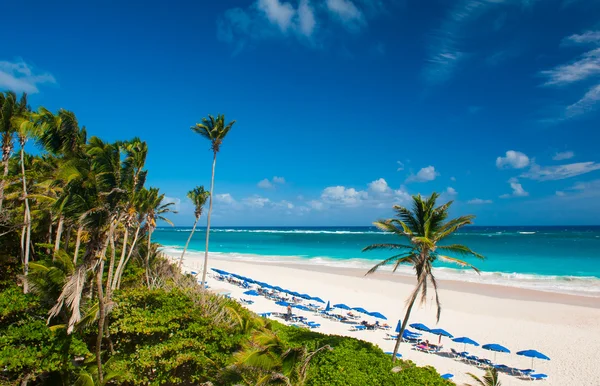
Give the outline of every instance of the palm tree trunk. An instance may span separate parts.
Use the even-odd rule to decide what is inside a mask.
[[[31,230],[31,217],[27,194],[26,179],[25,169],[24,162],[24,141],[21,141],[21,148],[20,155],[22,178],[23,190],[24,204],[25,208],[24,217],[24,223],[22,237],[21,239],[22,247],[24,246],[23,257],[23,264],[24,274],[26,278],[28,274],[28,268],[30,250]],[[27,279],[24,282],[24,293],[28,293],[28,288]]]
[[[111,283],[110,284],[111,291],[115,291],[119,273],[123,266],[125,259],[127,249],[128,233],[129,229],[126,225],[125,229],[123,242],[122,247],[122,251],[119,262],[115,271],[114,277]]]
[[[392,356],[392,361],[395,362],[397,358],[396,355],[398,352],[400,344],[402,340],[402,335],[405,330],[408,323],[411,312],[417,297],[418,291],[415,291],[411,297],[407,310],[398,335]]]
[[[132,255],[136,245],[141,227],[142,226],[138,225],[134,237],[134,239],[128,253],[127,257],[124,262],[123,265],[119,271],[116,275],[115,279],[116,283],[116,289],[120,289],[121,280],[123,272],[126,266]]]
[[[101,257],[100,265],[96,274],[96,282],[99,305],[98,333],[96,341],[96,362],[98,370],[98,375],[101,385],[103,381],[102,365],[101,350],[103,336],[103,332],[105,313],[105,305],[103,293],[102,283],[102,279],[104,267],[104,259]]]
[[[83,226],[81,225],[78,227],[77,234],[75,249],[73,257],[73,264],[76,265],[79,251],[80,248],[81,238],[83,230]]]
[[[215,150],[213,153],[213,159],[212,172],[211,183],[210,196],[209,209],[207,217],[206,240],[204,266],[201,285],[202,289],[206,289],[206,280],[208,260],[209,244],[210,223],[212,210],[213,200],[214,181],[216,161],[217,152]]]
[[[46,244],[52,244],[52,240],[53,224],[53,219],[52,221],[53,214],[51,210],[49,213],[50,217],[49,220],[48,239],[48,243]],[[48,255],[52,251],[48,248],[46,250]]]
[[[4,192],[6,179],[8,175],[9,160],[12,149],[12,136],[8,137],[9,134],[4,134],[3,137],[2,160],[2,163],[4,168],[3,177],[0,181],[0,212],[2,211],[4,198]]]
[[[181,270],[185,253],[191,240],[196,228],[199,217],[196,217],[196,219],[194,223],[193,228],[188,238],[181,256],[179,264],[179,269]]]
[[[153,230],[151,226],[150,225],[149,229],[147,245],[147,253],[145,261],[146,273],[146,280],[148,288],[150,288],[150,281],[149,274],[150,276],[149,268],[149,264],[151,249],[151,238]]]
[[[114,238],[114,229],[113,227],[109,236],[109,240],[111,249],[111,256],[109,266],[108,275],[106,283],[106,299],[110,301],[111,293],[111,285],[114,268],[115,258],[116,254]]]
[[[60,246],[64,221],[64,215],[61,214],[58,221],[55,239],[54,250],[55,253],[59,250]]]

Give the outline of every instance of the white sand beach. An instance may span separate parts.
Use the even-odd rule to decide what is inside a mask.
[[[443,308],[439,325],[435,320],[435,307],[430,295],[426,306],[414,308],[409,323],[420,322],[432,328],[442,328],[457,336],[467,336],[481,344],[498,343],[510,349],[512,354],[497,353],[496,362],[523,369],[531,368],[531,359],[515,355],[518,350],[535,349],[550,357],[551,361],[535,360],[534,365],[535,372],[548,374],[548,379],[540,381],[527,381],[505,374],[501,374],[502,385],[524,385],[532,382],[558,386],[573,385],[598,385],[600,377],[599,355],[600,351],[600,298],[550,293],[509,287],[441,280],[439,292]],[[307,293],[335,303],[345,303],[353,307],[362,307],[370,311],[378,311],[387,316],[389,324],[395,327],[397,320],[403,317],[405,301],[413,288],[414,278],[383,272],[364,278],[364,270],[310,265],[239,261],[218,254],[211,255],[208,266],[221,269],[302,293]],[[452,373],[457,384],[468,382],[467,371],[482,376],[483,370],[448,357],[411,350],[411,345],[404,343],[399,347],[403,358],[422,366],[427,365],[435,367],[439,373]],[[351,332],[348,325],[325,319],[310,312],[293,310],[322,325],[317,332],[350,336],[377,344],[385,351],[392,351],[395,341],[384,339],[386,331],[369,331]],[[230,292],[233,299],[250,298],[255,303],[246,307],[257,313],[277,311],[284,312],[284,308],[263,297],[250,297],[243,295],[244,289],[228,283],[208,278],[212,290]],[[184,266],[186,270],[200,272],[204,254],[191,252],[186,255]],[[493,360],[495,353],[467,345],[467,350],[472,354]],[[444,352],[453,348],[462,352],[463,346],[443,337]],[[437,337],[430,334],[423,335],[432,342],[437,343]]]

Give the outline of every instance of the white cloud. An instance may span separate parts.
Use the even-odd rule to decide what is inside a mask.
[[[456,181],[456,178],[453,176],[451,176],[450,179],[452,181]]]
[[[496,166],[499,168],[511,168],[520,169],[525,167],[529,165],[530,161],[528,156],[521,152],[510,150],[506,152],[505,157],[497,157],[496,162]]]
[[[312,209],[320,211],[321,210],[325,209],[325,205],[321,202],[317,200],[312,200],[308,203]]]
[[[401,171],[404,170],[405,165],[404,164],[403,162],[399,161],[397,161],[398,166],[397,171]]]
[[[563,152],[557,152],[552,158],[552,159],[557,161],[570,159],[574,157],[575,155],[573,151],[565,151]]]
[[[55,84],[56,82],[55,78],[49,73],[36,73],[31,66],[23,61],[21,60],[16,62],[0,61],[0,89],[4,89],[16,92],[17,93],[25,92],[30,94],[34,94],[39,92],[38,86],[44,84]]]
[[[430,165],[419,170],[419,171],[416,175],[412,175],[407,178],[406,182],[422,182],[433,181],[436,177],[440,175],[437,171],[436,173],[435,167]]]
[[[171,209],[175,210],[175,211],[179,212],[181,208],[181,199],[176,197],[173,197],[165,196],[162,201],[162,204],[165,204],[172,203]]]
[[[218,203],[226,204],[228,205],[233,204],[236,202],[235,200],[230,193],[225,193],[223,194],[216,194],[215,197],[215,202]]]
[[[391,188],[388,185],[385,179],[381,178],[380,179],[373,181],[372,182],[368,184],[369,190],[377,194],[389,194],[387,193],[391,192]]]
[[[348,0],[327,0],[326,3],[327,7],[331,12],[335,14],[342,20],[346,22],[352,21],[361,20],[363,16],[361,12],[352,1]]]
[[[269,179],[264,178],[266,179],[261,180],[257,185],[260,188],[265,189],[269,189],[273,187],[273,185],[269,180]]]
[[[560,65],[551,70],[542,71],[541,74],[549,79],[544,84],[546,85],[555,85],[560,86],[583,80],[595,75],[600,74],[600,48],[596,48],[583,54],[579,59],[568,64]]]
[[[600,44],[600,31],[587,31],[582,34],[574,34],[563,39],[563,43],[572,44],[586,44],[590,43],[595,44]]]
[[[278,0],[258,0],[258,8],[264,12],[268,19],[270,21],[278,26],[284,32],[290,28],[292,24],[292,19],[295,15],[296,11],[291,4],[287,2],[283,2],[283,3]]]
[[[368,193],[364,191],[359,191],[353,188],[347,188],[343,186],[334,186],[332,187],[328,187],[324,189],[321,195],[321,198],[324,203],[337,204],[352,206],[358,205],[362,201],[368,199]]]
[[[309,0],[301,0],[298,8],[299,28],[302,34],[306,36],[311,36],[315,27],[316,23],[314,12],[310,5]]]
[[[452,187],[448,187],[446,190],[447,194],[452,195],[456,195],[459,193]]]
[[[593,162],[579,162],[581,163],[576,163],[553,166],[541,166],[533,163],[528,171],[522,174],[521,177],[541,181],[559,180],[573,177],[591,172],[600,169],[600,164]]]
[[[270,199],[256,195],[254,196],[245,198],[242,200],[244,204],[252,208],[262,208],[264,207],[271,202]]]
[[[509,194],[504,194],[499,197],[503,198],[518,197],[522,197],[529,196],[529,193],[525,191],[521,184],[519,182],[516,178],[512,178],[508,181],[513,191]]]
[[[468,204],[474,204],[478,205],[483,204],[491,204],[494,202],[491,200],[476,198],[468,201]]]
[[[596,110],[600,104],[600,84],[599,84],[587,90],[588,91],[581,99],[574,103],[566,107],[565,114],[565,118],[571,118]],[[600,67],[600,61],[599,64]]]
[[[286,182],[284,177],[282,177],[274,176],[271,181],[267,178],[263,179],[256,185],[260,188],[265,189],[269,189],[274,188],[276,184],[282,185]]]
[[[565,192],[561,191],[557,191],[555,192],[556,196],[562,197],[565,196]]]

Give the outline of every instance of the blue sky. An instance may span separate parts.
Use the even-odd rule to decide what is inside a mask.
[[[455,199],[454,214],[476,213],[478,225],[598,224],[600,216],[600,3],[594,0],[286,0],[226,0],[218,1],[126,2],[108,1],[64,2],[60,5],[37,1],[3,3],[4,30],[11,32],[0,53],[0,88],[29,92],[32,106],[72,109],[90,134],[113,140],[138,136],[149,142],[149,184],[160,187],[181,211],[172,218],[178,226],[191,224],[194,212],[184,196],[194,185],[210,183],[211,155],[208,144],[189,128],[208,114],[225,113],[228,120],[238,120],[218,155],[214,220],[215,225],[365,225],[377,218],[391,214],[391,204],[406,204],[413,193],[443,192],[443,199]]]

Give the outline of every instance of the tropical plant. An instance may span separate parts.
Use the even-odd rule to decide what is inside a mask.
[[[0,93],[0,131],[2,146],[2,155],[1,160],[3,168],[3,174],[0,180],[0,213],[3,208],[5,186],[7,181],[9,165],[9,160],[14,147],[14,135],[17,130],[17,123],[19,119],[24,117],[28,113],[27,96],[24,92],[19,100],[14,92],[9,91],[4,93]]]
[[[194,204],[195,209],[194,213],[195,215],[195,219],[192,230],[187,240],[181,256],[179,264],[179,268],[181,269],[183,262],[185,253],[192,238],[199,220],[203,211],[203,208],[210,194],[209,192],[205,191],[204,186],[197,186],[192,190],[188,192],[187,196]]]
[[[492,367],[486,369],[484,376],[480,378],[475,375],[471,373],[466,373],[476,382],[475,385],[471,384],[466,384],[463,386],[501,386],[501,382],[499,376],[498,370]]]
[[[206,278],[208,266],[209,237],[210,233],[210,225],[213,202],[214,182],[216,162],[216,158],[224,139],[236,121],[232,121],[226,124],[224,115],[218,115],[215,119],[211,114],[206,118],[202,118],[202,123],[198,123],[194,126],[191,127],[191,130],[199,134],[211,142],[211,148],[213,152],[213,157],[211,181],[209,209],[207,219],[206,237],[205,254],[202,281],[203,287],[206,283]]]
[[[365,247],[362,252],[379,249],[398,251],[398,253],[380,262],[368,271],[367,275],[375,272],[381,267],[388,264],[393,264],[394,273],[401,263],[412,265],[416,275],[417,283],[407,302],[407,308],[395,346],[392,357],[395,362],[403,333],[408,323],[411,312],[417,297],[421,295],[420,300],[422,304],[426,302],[429,282],[433,286],[437,310],[438,322],[441,314],[441,305],[438,294],[438,285],[432,270],[434,261],[438,260],[455,264],[465,267],[469,267],[479,272],[475,267],[465,261],[446,255],[447,253],[475,257],[481,259],[485,258],[464,245],[456,244],[441,245],[441,243],[459,229],[473,222],[474,215],[463,216],[446,221],[452,201],[436,207],[436,202],[439,196],[436,192],[429,197],[424,199],[420,194],[413,196],[413,210],[397,205],[393,207],[397,218],[375,221],[374,225],[381,230],[408,240],[408,244],[387,243],[381,244],[375,244]]]

